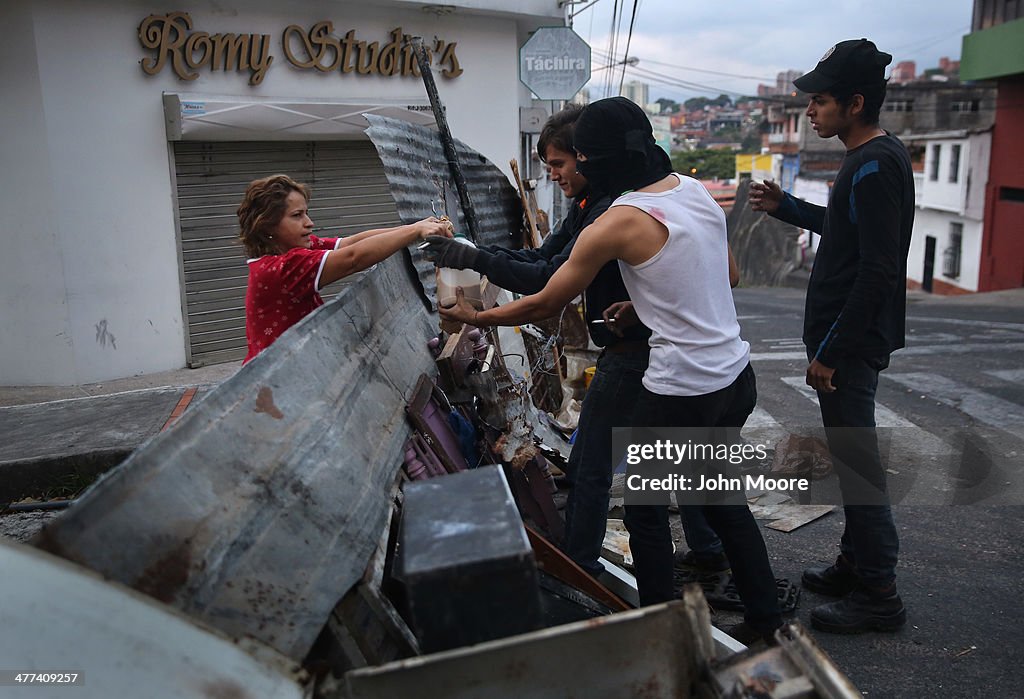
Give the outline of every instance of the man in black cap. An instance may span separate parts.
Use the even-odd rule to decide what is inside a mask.
[[[749,362],[749,344],[741,339],[729,278],[728,249],[724,212],[698,180],[673,173],[668,155],[655,144],[649,119],[637,105],[618,96],[588,105],[577,123],[574,136],[578,168],[592,186],[610,193],[614,200],[606,213],[580,233],[568,260],[562,264],[540,292],[490,310],[476,311],[459,293],[456,306],[438,309],[443,317],[477,326],[519,324],[555,314],[588,285],[608,262],[616,260],[639,320],[652,331],[650,358],[629,424],[639,427],[689,427],[711,432],[738,433],[756,404],[756,380]],[[746,643],[770,639],[782,622],[774,577],[764,541],[741,490],[701,505],[702,512],[724,546],[744,609],[744,623],[728,631]],[[630,503],[632,485],[627,482],[626,526],[629,531],[640,600],[644,606],[673,599],[673,553],[666,498],[653,493],[659,504]]]
[[[906,265],[914,214],[914,183],[909,155],[901,141],[879,128],[879,112],[887,90],[883,71],[893,58],[865,39],[843,41],[829,50],[812,71],[794,81],[795,87],[811,95],[806,113],[814,130],[823,138],[838,136],[847,151],[830,193],[828,207],[815,206],[782,192],[775,182],[751,183],[751,208],[822,235],[811,275],[806,299],[803,338],[808,353],[807,384],[817,391],[823,423],[840,484],[846,520],[838,557],[832,566],[806,569],[801,580],[807,589],[842,599],[811,610],[812,626],[827,632],[858,633],[871,630],[896,631],[906,623],[906,612],[895,585],[899,542],[888,499],[885,469],[880,458],[874,420],[875,396],[879,372],[888,366],[890,354],[905,345]]]

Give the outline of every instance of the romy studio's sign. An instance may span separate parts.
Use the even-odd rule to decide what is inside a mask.
[[[165,15],[149,15],[140,25],[138,35],[142,47],[152,53],[140,61],[142,69],[147,75],[155,75],[168,65],[181,80],[196,80],[201,70],[249,73],[249,85],[260,85],[276,58],[271,52],[271,34],[210,33],[193,30],[193,19],[185,12],[173,12]],[[358,37],[355,29],[350,29],[342,36],[335,35],[332,21],[320,21],[307,29],[294,24],[286,27],[281,34],[281,49],[285,60],[295,68],[344,74],[390,76],[419,76],[420,72],[409,38],[398,26],[383,40],[369,42]],[[436,38],[432,46],[425,43],[428,56],[445,78],[456,78],[464,72],[456,55],[456,43]]]

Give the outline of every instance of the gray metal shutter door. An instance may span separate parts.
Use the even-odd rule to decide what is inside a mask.
[[[370,228],[394,226],[401,222],[377,153],[369,141],[333,141],[309,143],[277,142],[178,142],[174,143],[176,181],[188,335],[188,365],[194,367],[244,358],[246,351],[244,303],[248,273],[244,248],[239,244],[236,211],[249,181],[272,174],[284,173],[313,187],[310,214],[316,226],[315,234],[324,237],[345,236]],[[343,284],[337,282],[320,291],[325,300],[337,293]]]

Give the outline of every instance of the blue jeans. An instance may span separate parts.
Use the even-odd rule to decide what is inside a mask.
[[[741,504],[708,504],[699,508],[708,523],[720,539],[731,564],[734,582],[745,609],[745,621],[753,628],[763,633],[772,631],[782,624],[778,603],[774,576],[760,530],[747,505],[743,493],[734,496]],[[756,404],[756,378],[749,364],[729,387],[702,396],[662,396],[644,390],[633,412],[632,427],[724,427],[741,428]],[[626,505],[625,524],[630,534],[630,548],[633,556],[641,605],[657,604],[673,598],[673,557],[667,505]]]
[[[875,428],[875,398],[879,372],[888,365],[888,358],[872,359],[845,357],[836,362],[833,384],[838,389],[831,393],[818,393],[820,409],[828,443],[843,499],[846,522],[840,548],[843,555],[854,567],[861,582],[870,588],[888,588],[894,581],[899,548],[899,541],[888,498],[886,472],[881,460]]]
[[[576,438],[569,457],[566,474],[570,487],[565,512],[566,527],[563,547],[567,555],[588,572],[596,574],[604,569],[598,561],[607,527],[609,495],[614,465],[612,459],[612,428],[628,426],[630,412],[642,389],[642,378],[648,363],[649,351],[635,352],[603,352],[598,360],[595,373],[581,407]]]

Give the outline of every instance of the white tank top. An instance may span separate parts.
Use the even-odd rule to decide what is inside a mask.
[[[650,362],[642,383],[648,390],[659,395],[695,396],[710,393],[729,386],[749,363],[749,343],[742,340],[728,275],[728,246],[724,212],[699,181],[676,174],[680,183],[671,190],[658,193],[631,192],[618,197],[611,206],[631,206],[647,213],[667,228],[669,236],[664,246],[651,258],[636,267],[619,260],[622,277],[640,320],[652,330]]]

